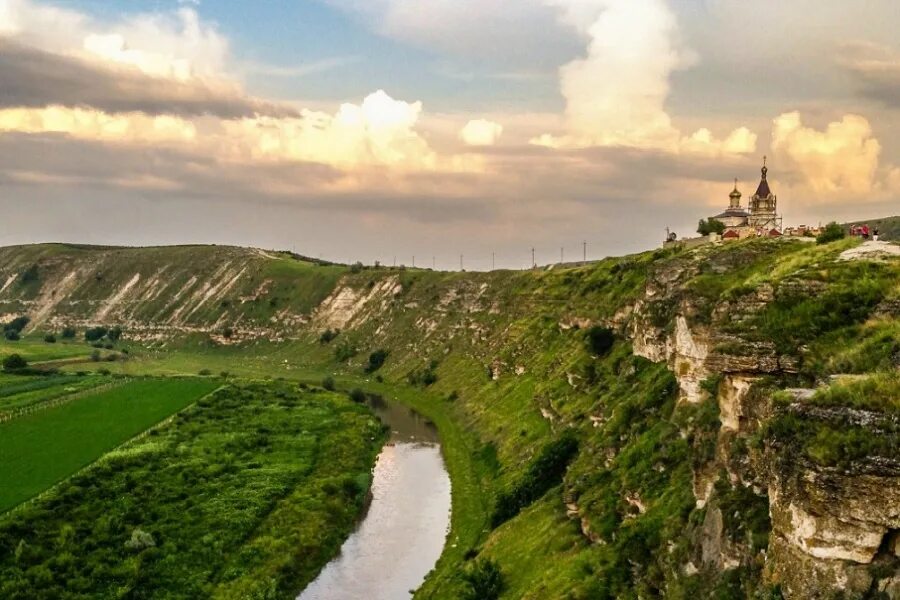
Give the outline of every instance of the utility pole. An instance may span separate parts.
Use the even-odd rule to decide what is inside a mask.
[[[495,254],[496,253],[492,252],[492,270],[495,270]]]
[[[463,261],[463,254],[460,254],[460,271],[462,271],[464,270]]]
[[[532,259],[531,264],[532,262],[532,268],[534,268],[536,267],[535,256],[535,250],[533,247],[531,250]]]
[[[564,249],[562,246],[560,249],[560,263],[561,265],[564,261]]]
[[[436,270],[436,258],[434,255],[432,258],[433,267],[432,265],[432,270]]]
[[[393,266],[396,267],[396,256],[394,256],[393,259]]]
[[[412,258],[412,268],[415,268],[415,255],[413,255]]]
[[[587,242],[585,241],[583,241],[583,263],[587,264],[586,263],[586,250]]]

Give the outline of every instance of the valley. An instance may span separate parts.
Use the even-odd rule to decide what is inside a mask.
[[[0,425],[0,438],[32,421],[91,419],[92,401],[113,419],[118,395],[146,384],[133,398],[164,402],[130,427],[83,434],[109,440],[61,471],[7,501],[9,507],[33,493],[40,496],[0,516],[0,568],[6,597],[25,597],[23,588],[46,590],[44,597],[89,597],[100,581],[104,590],[183,590],[188,597],[295,597],[336,553],[362,512],[370,470],[386,436],[360,398],[370,393],[415,410],[436,426],[451,487],[450,528],[442,555],[414,597],[420,598],[625,598],[830,598],[838,591],[850,599],[900,591],[897,554],[900,440],[896,423],[900,262],[888,256],[841,257],[860,243],[851,238],[820,245],[797,240],[759,239],[688,249],[672,248],[581,265],[524,271],[460,272],[321,264],[295,255],[226,247],[111,248],[47,245],[0,248],[0,281],[12,281],[0,294],[0,321],[29,316],[21,339],[0,344],[0,357],[18,353],[36,370],[57,369],[59,374],[0,375],[0,412],[37,407]],[[86,329],[121,327],[121,339],[85,342]],[[67,327],[79,332],[74,340],[43,341]],[[60,387],[78,398],[54,405]],[[827,481],[827,495],[818,494],[809,481]],[[125,489],[134,504],[111,502]],[[103,528],[93,524],[99,514],[110,515]],[[98,458],[61,484],[53,483]]]

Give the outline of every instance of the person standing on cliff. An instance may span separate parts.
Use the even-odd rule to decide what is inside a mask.
[[[878,241],[879,237],[879,231],[877,227],[874,227],[873,230],[873,239],[874,241]]]

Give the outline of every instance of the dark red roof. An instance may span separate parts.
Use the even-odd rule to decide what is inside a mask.
[[[778,237],[782,236],[782,233],[777,229],[774,228],[769,231],[768,235],[771,237]]]
[[[728,239],[739,238],[739,234],[736,231],[732,230],[728,230],[722,235],[723,239],[727,238]]]

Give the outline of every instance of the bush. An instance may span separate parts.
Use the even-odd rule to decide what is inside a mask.
[[[825,227],[823,231],[816,237],[817,244],[824,244],[844,238],[846,234],[843,228],[835,222],[830,222]]]
[[[432,360],[427,367],[410,372],[407,376],[408,382],[412,385],[419,385],[425,387],[427,387],[437,382],[438,378],[436,371],[439,363],[435,360]]]
[[[95,350],[91,353],[90,358],[90,360],[94,362],[99,362],[101,359],[101,354],[99,350]]]
[[[328,376],[323,379],[322,383],[322,387],[326,390],[331,391],[335,391],[335,382],[332,376]]]
[[[52,334],[48,334],[44,336],[44,341],[47,343],[55,343],[56,339],[55,335]]]
[[[122,333],[123,333],[121,327],[117,326],[110,329],[107,333],[107,337],[110,341],[114,343],[121,339]]]
[[[364,268],[364,264],[363,266],[362,262],[357,261],[357,262],[352,265],[351,264],[350,270],[352,274],[360,273]]]
[[[38,281],[39,277],[39,272],[37,264],[33,264],[21,274],[19,280],[22,285]]]
[[[595,326],[587,331],[587,344],[589,349],[592,354],[601,357],[607,355],[615,341],[615,335],[610,329],[600,326]]]
[[[8,356],[3,360],[2,365],[4,371],[17,371],[25,369],[28,367],[28,363],[23,357],[18,354],[13,354]]]
[[[368,364],[365,370],[368,373],[372,373],[380,369],[385,362],[388,356],[388,352],[383,349],[379,349],[369,355]]]
[[[334,353],[335,359],[339,362],[345,362],[356,355],[358,352],[357,348],[348,341],[337,346]]]
[[[105,327],[99,326],[97,327],[90,328],[85,331],[84,336],[85,340],[89,342],[95,342],[100,340],[106,336],[109,330]]]
[[[210,369],[204,368],[199,371],[199,375],[202,376],[207,377],[212,375],[212,371]]]
[[[367,398],[367,394],[362,390],[358,388],[354,388],[349,394],[350,399],[355,403],[362,404],[366,402]]]
[[[76,336],[76,332],[75,327],[67,326],[62,329],[61,336],[64,339],[72,339]]]
[[[104,367],[97,370],[97,373],[102,376],[109,376],[112,372],[107,368]]]
[[[320,344],[325,344],[329,343],[339,335],[340,330],[328,329],[321,333],[319,340]]]
[[[576,455],[578,448],[578,441],[572,433],[568,432],[545,446],[539,455],[532,461],[523,477],[510,489],[500,494],[492,516],[492,526],[497,527],[515,516],[523,509],[537,500],[553,487],[561,482],[569,463]]]
[[[21,316],[15,318],[8,323],[4,324],[3,329],[4,332],[10,332],[21,333],[30,320],[27,316]]]
[[[505,584],[502,572],[497,563],[489,559],[475,561],[470,568],[463,572],[462,576],[465,586],[462,596],[463,600],[497,600],[505,589]]]
[[[711,217],[708,221],[701,219],[698,224],[697,233],[704,236],[713,233],[722,234],[725,229],[725,225],[723,222]]]
[[[4,333],[5,339],[9,341],[17,341],[21,339],[20,333],[14,330],[9,330]]]
[[[233,328],[229,327],[225,327],[222,331],[222,336],[227,339],[231,339],[233,337],[234,333],[234,332]]]

